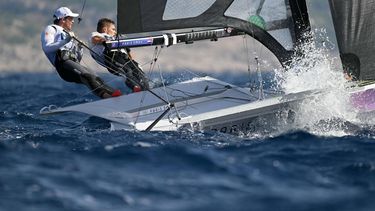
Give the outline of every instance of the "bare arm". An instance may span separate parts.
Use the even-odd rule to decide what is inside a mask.
[[[92,44],[96,44],[94,45],[99,44],[100,44],[106,41],[107,40],[103,37],[97,36],[93,36],[91,39]]]

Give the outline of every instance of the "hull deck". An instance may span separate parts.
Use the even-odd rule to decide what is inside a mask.
[[[129,129],[144,130],[148,129],[164,131],[173,131],[182,128],[187,128],[195,130],[214,130],[225,132],[247,131],[254,127],[254,121],[260,122],[259,118],[263,118],[274,122],[281,113],[287,113],[290,108],[296,105],[307,97],[311,96],[316,92],[310,91],[280,96],[268,96],[263,100],[259,100],[255,95],[250,93],[248,89],[238,87],[210,77],[205,77],[194,79],[169,86],[152,89],[152,91],[174,106],[172,108],[160,99],[149,92],[146,91],[103,100],[60,108],[45,110],[40,111],[43,114],[54,114],[64,112],[79,112],[109,120],[113,130],[120,129]],[[156,123],[151,129],[150,126],[154,123]]]

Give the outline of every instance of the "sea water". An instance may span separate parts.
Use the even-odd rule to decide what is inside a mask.
[[[332,123],[335,133],[312,126],[313,122],[309,117],[318,118],[313,115],[301,114],[297,126],[288,128],[276,134],[257,136],[248,135],[236,136],[213,132],[206,133],[185,131],[165,132],[109,131],[109,122],[79,114],[65,114],[53,116],[41,116],[38,111],[44,106],[53,104],[59,106],[94,101],[96,97],[88,94],[85,87],[64,82],[54,73],[9,73],[0,75],[0,210],[36,210],[40,211],[77,210],[101,211],[106,210],[286,210],[375,210],[375,132],[371,125],[351,123],[341,115],[341,122],[349,122],[351,126],[341,130]],[[315,112],[335,115],[335,113],[318,107]],[[115,85],[123,85],[121,81],[115,81]],[[233,83],[244,77],[233,78]],[[303,127],[303,118],[307,124]]]

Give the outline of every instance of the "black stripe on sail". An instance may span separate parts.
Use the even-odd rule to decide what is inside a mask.
[[[306,1],[307,0],[286,0],[288,1],[291,8],[291,11],[293,20],[293,24],[290,25],[295,27],[293,29],[295,33],[296,42],[298,43],[304,40],[305,38],[306,32],[310,31],[311,29]]]

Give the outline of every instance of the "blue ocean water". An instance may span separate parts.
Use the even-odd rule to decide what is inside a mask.
[[[341,137],[317,136],[305,131],[287,131],[275,136],[242,137],[218,133],[163,132],[108,131],[108,122],[83,115],[69,114],[54,116],[41,116],[38,111],[43,107],[50,104],[63,105],[96,100],[95,96],[87,95],[87,88],[61,81],[55,73],[9,73],[0,75],[0,210],[49,210],[88,210],[93,211],[114,210],[331,210],[349,211],[354,210],[375,210],[375,147],[374,132],[371,127],[359,127],[349,135]]]

